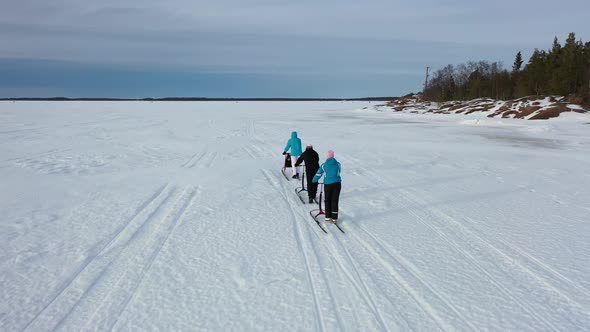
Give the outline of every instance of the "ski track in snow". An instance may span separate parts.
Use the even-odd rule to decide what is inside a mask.
[[[512,250],[513,256],[509,255],[467,228],[464,223],[459,222],[439,208],[433,207],[417,210],[410,207],[411,205],[420,206],[429,193],[420,192],[420,198],[410,190],[399,188],[401,196],[406,201],[405,206],[409,208],[409,212],[414,215],[426,227],[442,238],[461,255],[466,258],[475,269],[487,277],[492,285],[507,298],[514,302],[525,312],[553,330],[562,330],[544,315],[539,315],[537,311],[531,307],[530,303],[524,302],[512,294],[509,287],[502,284],[511,279],[497,279],[483,267],[464,245],[460,245],[455,239],[470,239],[468,246],[478,245],[484,250],[497,257],[494,264],[497,268],[510,262],[510,271],[514,273],[514,265],[523,272],[529,275],[547,288],[551,289],[553,294],[563,298],[564,302],[559,305],[568,309],[569,314],[575,314],[580,321],[587,320],[590,316],[590,311],[583,305],[573,300],[559,289],[537,273],[526,267],[514,258],[519,256],[530,258],[528,254],[514,249],[500,240],[498,240]],[[447,227],[439,227],[432,221],[443,219],[457,227],[455,234],[461,234],[466,237],[451,236]],[[387,252],[386,246],[379,238],[360,226],[356,227],[370,237]],[[383,181],[384,175],[378,174],[372,170],[365,170],[367,174],[377,180]],[[544,270],[554,274],[553,270],[543,263],[536,261],[537,266],[541,266]],[[419,279],[420,273],[406,261],[405,266],[410,268]],[[568,286],[573,287],[576,291],[586,293],[581,287],[568,283]],[[550,296],[547,301],[555,300],[555,296]],[[394,256],[395,260],[401,256],[397,252]],[[464,322],[474,329],[467,320],[463,318]],[[394,183],[393,179],[385,177],[390,183]],[[577,292],[571,291],[571,295]],[[460,315],[454,308],[454,312]],[[570,327],[575,328],[576,324]]]
[[[317,249],[317,245],[313,239],[309,239],[309,231],[316,235],[316,240],[325,241],[325,234],[321,232],[307,213],[303,213],[295,207],[301,206],[301,202],[290,198],[286,192],[290,188],[285,188],[284,181],[281,176],[274,177],[270,171],[263,172],[268,180],[278,191],[290,210],[291,215],[296,227],[296,236],[302,252],[305,258],[306,268],[309,269],[310,265],[306,253],[311,251],[316,260],[322,251]],[[372,296],[368,291],[365,284],[360,279],[360,284],[338,256],[334,255],[335,251],[325,246],[323,247],[330,252],[330,260],[336,265],[340,272],[344,274],[352,287],[359,295],[363,301],[372,311],[377,320],[381,330],[390,331],[385,322],[382,314],[372,300]],[[323,287],[326,287],[332,300],[332,305],[327,309],[332,311],[336,316],[336,321],[340,324],[337,329],[345,331],[346,327],[342,325],[344,315],[337,309],[343,305],[335,300],[335,292],[339,292],[332,289],[332,282],[326,275],[323,267],[319,269],[322,276]],[[303,243],[309,243],[312,249],[306,249]],[[304,240],[302,227],[307,235],[307,241]],[[318,312],[322,313],[322,308],[318,308]],[[357,271],[357,278],[361,277]],[[325,321],[320,317],[320,322]],[[326,329],[323,325],[321,329]],[[320,298],[317,295],[315,299]],[[309,228],[313,228],[312,232]],[[356,271],[354,267],[352,271]]]
[[[1,196],[0,213],[5,217],[0,223],[0,279],[3,301],[0,307],[0,331],[211,330],[416,331],[538,330],[575,331],[590,329],[590,283],[583,279],[590,272],[586,199],[589,193],[587,129],[572,122],[523,123],[513,119],[491,120],[487,127],[465,126],[470,117],[436,117],[371,111],[369,103],[328,102],[324,103],[30,103],[0,104],[0,137]],[[333,149],[344,170],[339,224],[346,233],[320,221],[326,235],[308,214],[318,204],[308,204],[294,191],[301,183],[281,176],[282,150],[292,130],[297,130],[305,145],[312,142],[322,161],[326,150]]]
[[[32,331],[45,329],[58,330],[93,330],[112,329],[117,317],[122,313],[129,302],[156,258],[188,208],[190,207],[199,191],[194,189],[179,190],[168,183],[159,190],[139,208],[134,216],[102,248],[94,257],[89,257],[82,267],[42,310],[23,329]]]
[[[277,190],[285,202],[289,210],[292,222],[295,223],[296,237],[299,248],[302,255],[308,283],[310,287],[317,316],[320,330],[325,332],[324,319],[322,313],[323,311],[319,303],[318,296],[316,288],[317,288],[313,280],[314,278],[311,272],[310,258],[308,256],[309,249],[305,249],[303,242],[303,236],[297,220],[297,216],[293,209],[292,204],[277,183],[277,179],[273,177],[266,172],[264,174],[268,180]]]
[[[279,190],[284,199],[289,205],[294,221],[299,228],[299,224],[303,222],[307,223],[315,230],[314,234],[319,236],[322,241],[327,241],[332,243],[332,249],[325,248],[330,252],[332,262],[333,260],[339,269],[346,277],[350,284],[357,292],[361,297],[367,306],[370,307],[379,325],[381,330],[391,330],[383,318],[383,315],[374,303],[373,296],[368,290],[365,283],[360,276],[351,259],[347,265],[343,264],[342,254],[335,250],[331,239],[321,239],[325,235],[318,230],[316,232],[317,227],[307,214],[295,210],[294,206],[301,205],[301,201],[290,200],[285,195],[285,188],[281,187]],[[405,290],[432,320],[438,324],[439,328],[446,330],[453,330],[423,298],[419,296],[416,290],[389,264],[377,254],[373,252],[371,254],[377,263],[389,270],[396,283]],[[277,181],[283,182],[282,179],[274,179],[266,170],[265,175],[274,186],[277,187]],[[364,241],[358,240],[367,250],[372,251],[371,247],[367,247]],[[351,258],[350,254],[344,246],[344,248],[350,260]],[[335,234],[334,237],[345,236],[344,234]],[[333,232],[340,233],[337,229],[332,228]],[[314,248],[313,251],[317,256],[318,250]],[[310,242],[310,246],[314,247],[314,242]],[[330,288],[330,284],[328,281],[326,287]],[[352,275],[356,274],[359,281]],[[304,254],[306,249],[302,247]],[[323,280],[327,280],[324,274]],[[333,305],[338,306],[337,301]],[[307,268],[311,265],[306,264]],[[299,237],[300,242],[302,237]],[[343,330],[343,327],[338,328]]]
[[[484,239],[469,229],[466,225],[466,223],[462,223],[445,213],[440,209],[435,209],[433,212],[438,216],[448,221],[454,225],[458,226],[458,230],[456,234],[461,234],[470,239],[472,244],[479,243],[481,247],[486,249],[497,257],[498,266],[510,262],[510,275],[516,276],[520,273],[516,273],[515,268],[521,273],[524,273],[538,282],[542,287],[537,289],[543,289],[551,293],[547,297],[547,301],[555,301],[559,298],[560,308],[567,308],[568,315],[574,315],[578,319],[582,320],[590,318],[590,310],[587,309],[590,297],[587,296],[587,291],[578,286],[566,281],[565,285],[561,286],[550,280],[555,278],[545,277],[529,268],[525,265],[524,258],[534,263],[543,271],[559,277],[559,273],[555,274],[554,270],[538,260],[531,260],[531,256],[520,250],[516,249],[498,238],[493,240],[503,245],[506,249],[502,250],[488,240]],[[506,279],[495,280],[485,269],[480,267],[478,261],[468,253],[470,252],[465,250],[461,253],[470,259],[472,263],[486,274],[497,288],[514,301],[532,316],[558,331],[559,327],[544,317],[552,315],[539,315],[537,310],[531,308],[531,304],[522,301],[511,293],[506,286],[502,286]],[[585,305],[571,298],[578,293],[584,294],[583,299]],[[442,236],[446,237],[449,243],[459,247],[445,233],[439,232]],[[404,193],[411,197],[411,193],[404,191]],[[562,282],[567,279],[561,278],[557,278]],[[556,316],[556,320],[561,321]],[[575,329],[575,325],[570,327]]]
[[[180,167],[189,169],[197,167],[200,168],[211,168],[215,162],[218,156],[218,152],[211,152],[206,151],[200,152],[195,154],[185,163]]]

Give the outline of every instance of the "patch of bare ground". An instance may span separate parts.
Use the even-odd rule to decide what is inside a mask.
[[[525,107],[521,108],[520,113],[515,117],[520,118],[524,118],[541,109],[541,107],[539,106],[528,106],[530,107]]]
[[[574,104],[583,105],[584,103],[584,98],[578,96],[572,95],[568,95],[564,100],[564,102]]]
[[[462,108],[466,106],[463,104],[455,104],[457,105],[453,105],[448,108],[448,111],[454,111]]]
[[[452,101],[444,102],[439,104],[427,101],[423,101],[418,98],[402,98],[387,104],[392,110],[397,112],[441,114],[470,114],[479,112],[492,113],[487,115],[490,118],[506,118],[529,119],[536,120],[556,117],[565,112],[573,112],[584,113],[589,112],[590,107],[584,104],[584,100],[573,95],[565,97],[559,96],[527,96],[514,100],[502,101],[485,98],[476,99],[468,101]],[[547,106],[547,100],[551,102]]]
[[[506,104],[506,105],[501,106],[497,111],[487,116],[490,118],[492,118],[501,115],[505,112],[509,111],[511,107],[511,103],[510,105]]]
[[[519,114],[518,111],[512,110],[505,112],[502,114],[502,118],[508,118],[515,117]],[[510,116],[513,115],[515,116]]]
[[[551,105],[553,106],[549,108],[540,112],[536,115],[530,118],[530,120],[546,120],[546,119],[558,117],[561,113],[573,111],[569,108],[565,106],[561,105]]]

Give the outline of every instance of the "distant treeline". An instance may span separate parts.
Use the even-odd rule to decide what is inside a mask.
[[[156,98],[131,99],[129,98],[78,98],[56,97],[52,97],[48,98],[0,98],[0,100],[9,101],[393,101],[398,99],[398,97],[376,97],[354,98],[341,98],[343,99],[335,98],[213,98],[191,97],[178,97]]]
[[[424,99],[435,101],[464,100],[485,97],[507,100],[530,95],[561,95],[565,96],[573,94],[581,98],[586,102],[590,102],[590,42],[584,43],[580,40],[576,41],[575,33],[570,33],[563,47],[555,36],[552,47],[548,51],[535,49],[527,64],[522,68],[523,62],[521,52],[517,53],[511,70],[503,68],[503,63],[483,61],[475,62],[471,61],[457,66],[449,65],[434,72],[424,91]]]

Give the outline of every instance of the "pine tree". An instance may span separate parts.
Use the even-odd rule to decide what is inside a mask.
[[[582,65],[583,78],[582,91],[581,95],[584,99],[586,103],[590,104],[590,42],[586,42],[584,46],[584,53]]]
[[[560,62],[562,47],[558,40],[557,36],[555,36],[551,50],[547,54],[546,71],[549,75],[549,84],[547,93],[557,95],[561,94],[561,80],[559,72],[560,66]]]
[[[590,103],[590,42],[584,43],[580,40],[576,41],[573,31],[568,36],[563,47],[559,42],[558,38],[554,37],[552,47],[548,51],[535,49],[528,62],[523,68],[522,52],[517,52],[511,72],[502,68],[502,64],[497,62],[481,61],[477,62],[471,61],[455,66],[449,65],[435,72],[429,82],[428,95],[431,100],[470,99],[484,97],[507,98],[520,97],[530,95],[568,95],[573,93],[584,98],[585,102]]]
[[[512,70],[512,73],[516,73],[519,72],[523,63],[522,55],[520,51],[516,54]]]
[[[545,51],[541,51],[535,49],[523,71],[520,74],[520,76],[516,83],[515,90],[515,97],[520,97],[530,95],[540,95],[548,93],[547,84],[551,74],[552,73],[547,71],[548,63],[548,55]]]
[[[509,96],[513,97],[516,93],[517,87],[517,85],[521,77],[521,69],[523,62],[522,55],[520,51],[516,54],[515,59],[513,65],[510,80],[511,78],[510,91]]]

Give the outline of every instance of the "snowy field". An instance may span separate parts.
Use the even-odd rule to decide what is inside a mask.
[[[420,115],[376,111],[374,102],[0,102],[0,331],[100,330],[223,331],[432,331],[439,330],[590,331],[590,115],[573,114],[548,121],[489,119],[481,115]],[[282,151],[292,130],[297,130],[304,144],[312,143],[322,158],[332,148],[342,165],[341,225],[346,235],[330,225],[324,235],[308,214],[318,205],[302,204],[294,192],[297,183],[281,177]]]

